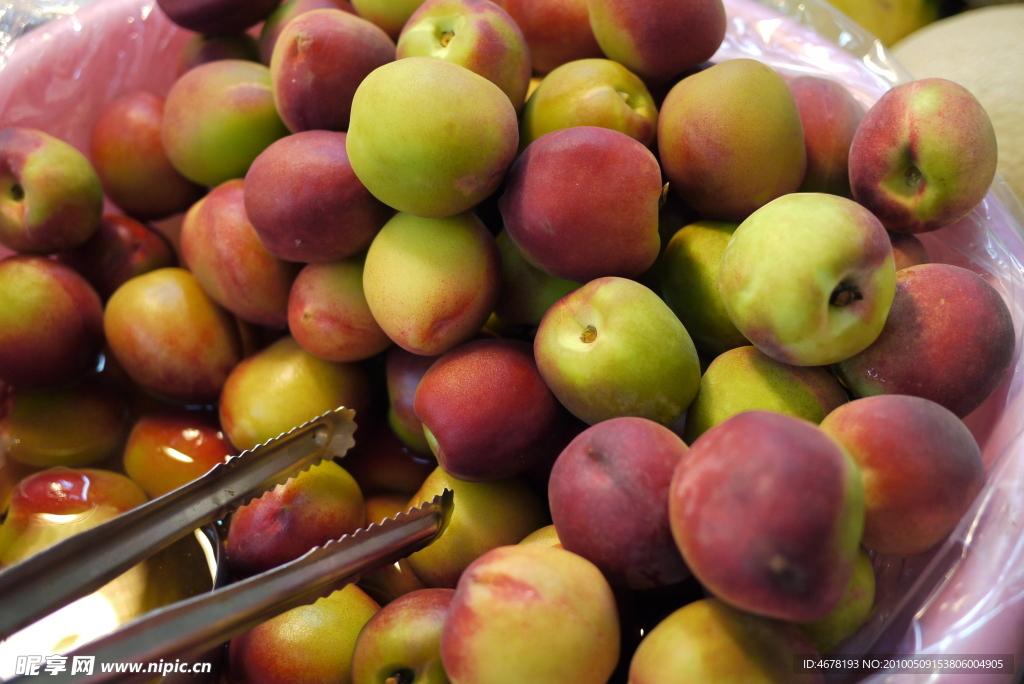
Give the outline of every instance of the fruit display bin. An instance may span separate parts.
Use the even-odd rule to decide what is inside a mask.
[[[1013,316],[1018,340],[1011,374],[992,397],[965,421],[981,445],[988,476],[983,491],[948,540],[923,555],[906,559],[874,557],[878,586],[875,610],[865,627],[837,648],[840,654],[881,656],[899,654],[1014,654],[1018,672],[1024,667],[1024,395],[1024,363],[1020,355],[1024,303],[1024,209],[998,176],[986,199],[964,219],[937,232],[920,235],[932,259],[968,268],[984,276],[1005,299]],[[165,95],[176,77],[181,49],[192,34],[170,23],[152,0],[100,0],[23,35],[0,52],[0,128],[17,125],[39,128],[86,151],[92,124],[106,102],[138,89]],[[866,108],[907,75],[873,39],[821,0],[724,0],[728,16],[728,35],[713,60],[748,57],[763,61],[787,76],[807,74],[830,77],[843,83]],[[866,675],[827,674],[826,681],[903,682],[1013,682],[1017,675],[923,675],[881,671]]]

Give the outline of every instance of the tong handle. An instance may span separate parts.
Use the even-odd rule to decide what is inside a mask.
[[[55,610],[98,589],[139,562],[201,526],[223,517],[234,507],[240,506],[320,460],[342,454],[354,444],[353,410],[341,408],[329,412],[266,443],[217,465],[201,478],[95,527],[68,538],[0,572],[0,594],[4,608],[0,613],[0,641]]]
[[[195,657],[260,623],[299,605],[310,604],[366,573],[393,562],[428,545],[443,532],[451,515],[453,491],[446,490],[431,501],[379,524],[374,524],[314,549],[296,560],[220,589],[157,610],[109,635],[84,646],[69,656],[86,654],[95,657],[95,663],[155,663],[162,659]],[[153,673],[102,672],[95,668],[92,674],[61,672],[50,682],[132,682],[152,679]]]

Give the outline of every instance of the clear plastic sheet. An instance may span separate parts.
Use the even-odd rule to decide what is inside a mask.
[[[1021,323],[1024,319],[1024,210],[1000,178],[981,205],[956,225],[922,236],[932,259],[970,268],[984,276],[1007,300],[1019,335],[1012,376],[966,422],[981,444],[990,477],[978,500],[946,542],[922,556],[905,559],[877,557],[878,602],[870,622],[837,650],[849,654],[1015,654],[1018,671],[1024,659],[1024,391],[1024,363],[1020,358]],[[191,34],[172,25],[156,7],[154,0],[103,0],[29,32],[10,46],[4,41],[28,27],[29,2],[0,0],[0,61],[0,104],[0,128],[21,124],[45,130],[86,151],[91,126],[105,102],[140,88],[164,95],[175,78],[180,50]],[[892,85],[910,78],[875,39],[822,0],[725,0],[730,23],[726,40],[714,60],[752,56],[788,75],[813,74],[839,79],[867,107]],[[925,682],[936,684],[1013,681],[1013,675],[914,675],[880,672],[860,679],[871,684]],[[58,0],[33,7],[72,7]],[[850,681],[849,677],[830,675],[829,681]]]

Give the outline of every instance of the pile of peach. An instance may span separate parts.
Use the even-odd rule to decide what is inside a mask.
[[[138,91],[110,103],[95,123],[88,156],[39,130],[0,129],[0,244],[21,253],[0,261],[0,500],[0,565],[15,563],[61,535],[40,533],[48,513],[118,512],[183,485],[218,462],[340,405],[356,409],[357,448],[346,458],[321,464],[235,513],[225,544],[230,570],[238,578],[269,570],[320,544],[453,488],[452,524],[434,544],[310,606],[291,610],[231,640],[230,682],[518,683],[797,681],[792,654],[831,650],[870,617],[875,590],[871,554],[911,556],[941,543],[967,512],[985,480],[980,448],[961,419],[984,403],[1008,375],[1017,337],[1001,294],[970,269],[931,263],[917,233],[938,230],[964,217],[985,197],[995,172],[993,128],[977,101],[959,85],[936,79],[896,86],[867,111],[840,83],[813,76],[786,77],[754,59],[709,62],[725,37],[722,0],[352,0],[158,0],[163,12],[197,34],[182,56],[182,74],[165,98]],[[180,234],[168,238],[141,223],[184,212]],[[101,215],[105,196],[126,215]],[[259,42],[243,32],[263,20]]]

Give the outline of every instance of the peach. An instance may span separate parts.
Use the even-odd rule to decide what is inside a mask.
[[[874,213],[889,231],[915,233],[936,230],[963,217],[982,201],[993,181],[997,160],[997,145],[993,126],[982,106],[968,90],[948,79],[932,78],[901,84],[886,92],[865,115],[852,141],[849,158],[849,169],[853,198]]]
[[[415,493],[437,466],[436,460],[430,455],[424,456],[412,451],[401,442],[387,425],[377,425],[360,434],[358,443],[345,457],[344,466],[356,480],[364,494],[369,495],[381,493],[401,493],[404,497],[403,503],[407,503],[411,495]]]
[[[175,169],[190,181],[212,187],[231,179],[244,177],[254,159],[273,142],[289,133],[275,109],[269,69],[261,64],[244,60],[227,59],[206,63],[187,72],[176,81],[168,93],[164,110],[162,140],[168,158]]]
[[[366,525],[366,509],[362,494],[354,478],[334,461],[326,460],[271,490],[237,510],[232,516],[225,547],[227,561],[235,577],[245,577],[262,572],[297,558],[312,548],[355,531]]]
[[[395,44],[383,31],[368,20],[339,9],[319,9],[301,14],[286,24],[278,37],[270,63],[274,102],[282,119],[292,132],[315,130],[343,131],[348,128],[353,97],[357,87],[370,72],[395,59]]]
[[[742,612],[716,599],[708,598],[691,603],[668,616],[646,636],[637,649],[630,664],[629,684],[820,684],[823,680],[819,673],[794,675],[794,656],[798,654],[816,655],[813,647],[794,626]]]
[[[493,549],[469,565],[458,584],[441,635],[441,659],[452,684],[560,684],[569,681],[580,684],[605,684],[614,670],[619,657],[620,633],[614,596],[605,578],[590,561],[562,549],[537,545],[518,545]]]
[[[542,80],[530,98],[522,114],[520,128],[520,147],[524,148],[546,133],[575,126],[597,126],[619,131],[646,145],[653,143],[657,125],[657,108],[649,91],[641,79],[618,63],[605,59],[582,59],[558,66]]]
[[[0,568],[17,562],[66,538],[111,519],[146,502],[146,496],[136,484],[124,475],[100,469],[55,467],[30,475],[18,483],[11,495],[11,502],[4,521],[0,526]]]
[[[518,147],[518,124],[514,106],[497,85],[461,66],[444,60],[427,57],[408,57],[377,68],[361,82],[353,99],[346,149],[356,175],[375,197],[399,211],[430,218],[448,217],[467,211],[496,191]]]
[[[773,359],[753,346],[742,346],[725,352],[714,359],[703,374],[698,392],[687,413],[684,438],[691,443],[710,428],[743,411],[761,409],[794,416],[817,424],[836,408],[847,401],[847,396],[832,374],[822,367],[806,367],[792,366]]]
[[[851,576],[864,524],[865,493],[858,466],[838,443],[814,425],[800,419],[766,411],[745,411],[708,430],[694,443],[674,474],[670,489],[669,512],[673,535],[689,568],[707,590],[734,607],[762,616],[805,623],[825,617],[839,602]]]
[[[722,0],[648,0],[642,3],[636,3],[629,0],[588,0],[589,21],[597,41],[605,55],[618,62],[650,83],[659,84],[709,59],[717,51],[725,36],[726,14]]]
[[[426,457],[432,454],[423,431],[423,424],[416,415],[414,406],[415,392],[423,376],[438,357],[413,354],[398,346],[389,350],[386,359],[386,372],[387,386],[390,405],[388,416],[389,424],[403,444]]]
[[[73,268],[85,277],[104,301],[108,299],[116,289],[133,277],[159,268],[176,266],[178,262],[173,249],[164,235],[127,216],[115,214],[108,214],[103,217],[97,230],[89,240],[77,248],[57,255],[57,260]]]
[[[462,66],[494,83],[507,95],[517,113],[523,108],[531,75],[531,60],[529,50],[519,27],[511,16],[498,5],[488,0],[427,0],[408,19],[397,42],[397,58],[402,59],[413,56],[440,58]]]
[[[191,69],[202,64],[223,59],[238,59],[256,62],[260,60],[259,51],[256,39],[247,33],[230,34],[210,36],[196,33],[185,45],[180,55],[178,72],[179,76]]]
[[[222,35],[242,32],[266,18],[276,7],[281,0],[158,0],[157,4],[171,21],[187,29],[200,33],[211,35]]]
[[[896,271],[913,266],[931,263],[923,242],[914,235],[906,233],[889,233],[890,240],[893,248]]]
[[[639,142],[622,133],[608,129],[590,126],[579,126],[549,133],[531,144],[515,163],[499,205],[509,239],[531,263],[555,277],[584,283],[603,276],[633,277],[641,274],[653,264],[659,252],[658,211],[662,190],[661,171],[653,154]]]
[[[369,620],[360,633],[355,646],[352,663],[352,684],[390,684],[406,682],[410,684],[449,684],[440,658],[440,641],[442,629],[455,591],[451,589],[422,589],[403,596],[391,602]]]
[[[267,18],[262,27],[258,42],[259,61],[269,66],[274,48],[281,31],[288,22],[301,14],[317,9],[336,9],[355,14],[355,10],[349,0],[287,0],[279,5]]]
[[[552,518],[561,546],[593,562],[614,586],[632,589],[647,589],[679,582],[689,574],[673,540],[668,514],[669,485],[676,466],[688,451],[684,442],[667,428],[644,418],[622,417],[601,422],[582,432],[562,451],[551,472],[548,489]]]
[[[907,394],[935,401],[963,418],[983,403],[1006,378],[1011,368],[1016,341],[1015,326],[1008,308],[999,293],[980,276],[969,270],[946,264],[925,264],[898,271],[896,277],[896,293],[890,313],[880,334],[873,344],[860,353],[837,364],[836,372],[841,381],[858,397],[886,394]]]
[[[409,563],[419,579],[428,587],[455,587],[464,570],[478,557],[496,547],[518,543],[529,534],[547,523],[544,505],[536,494],[521,480],[514,478],[490,482],[465,482],[451,477],[438,467],[426,480],[409,502],[409,506],[417,506],[439,494],[446,488],[453,490],[455,498],[461,502],[454,509],[448,526],[432,544],[408,557]]]
[[[401,213],[392,218],[375,237],[366,256],[363,278],[364,292],[371,312],[386,334],[401,347],[416,354],[438,355],[469,339],[478,332],[493,309],[500,284],[500,269],[498,253],[494,240],[484,225],[474,214],[469,212],[448,218],[432,219]]]
[[[95,231],[99,223],[103,206],[103,190],[98,175],[87,158],[71,145],[39,130],[21,127],[11,127],[0,130],[0,245],[19,252],[45,254],[74,248],[85,242]]]
[[[534,327],[538,325],[548,309],[563,296],[578,288],[580,284],[552,276],[532,265],[511,242],[506,231],[502,230],[496,238],[501,264],[501,285],[498,299],[495,305],[495,314],[505,325]]]
[[[185,262],[203,289],[212,299],[243,320],[265,326],[282,328],[286,325],[289,293],[299,267],[272,255],[262,244],[246,213],[244,201],[244,180],[235,178],[215,188],[188,211],[183,222],[180,236],[181,250]]]
[[[392,342],[372,316],[363,289],[363,260],[355,257],[335,263],[309,264],[297,276],[291,288],[288,303],[288,323],[290,332],[301,346],[317,356],[332,361],[355,361],[365,359],[384,351]]]
[[[851,580],[839,603],[830,613],[818,621],[798,625],[814,646],[822,653],[830,652],[843,640],[855,633],[870,617],[874,603],[876,592],[876,579],[871,557],[862,548],[858,554]]]
[[[129,215],[142,220],[160,219],[185,211],[204,194],[204,189],[181,175],[172,165],[165,150],[162,135],[166,99],[144,91],[136,91],[114,100],[104,106],[93,126],[90,139],[90,155],[107,197]]]
[[[332,131],[306,131],[283,138],[272,144],[256,158],[246,175],[245,209],[261,240],[269,251],[282,259],[301,262],[333,262],[349,258],[368,247],[373,238],[394,212],[371,195],[352,170],[346,149],[346,134]]]
[[[685,225],[672,234],[657,265],[661,296],[690,333],[697,350],[711,359],[730,349],[750,344],[729,317],[721,298],[718,287],[718,273],[723,255],[738,224],[718,221],[700,221]]]
[[[103,342],[103,309],[99,296],[84,278],[69,267],[46,258],[34,256],[12,256],[0,261],[0,379],[15,387],[41,387],[66,383],[81,377],[96,365]]]
[[[230,679],[237,684],[352,684],[351,665],[356,641],[363,626],[380,610],[380,606],[356,585],[349,585],[312,604],[298,607],[281,614],[232,639],[229,646]]]
[[[514,19],[522,31],[530,52],[533,71],[540,74],[546,74],[562,64],[579,59],[598,58],[603,56],[590,26],[586,0],[496,0]]]
[[[800,188],[800,192],[823,192],[851,198],[848,162],[850,146],[857,128],[864,114],[864,109],[844,86],[833,80],[816,76],[801,76],[788,80],[787,84],[794,97],[802,123],[807,153],[806,174]]]
[[[926,550],[945,538],[965,514],[984,483],[984,468],[980,450],[970,431],[951,411],[929,400],[905,395],[889,394],[858,399],[836,409],[822,422],[821,429],[842,445],[859,465],[864,477],[866,512],[863,543],[881,554],[912,555]]]
[[[163,412],[144,416],[135,422],[124,448],[124,470],[151,498],[161,496],[204,475],[214,466],[227,460],[235,451],[215,424],[200,414]]]
[[[7,415],[0,420],[0,442],[9,457],[24,464],[39,468],[60,466],[77,467],[95,464],[118,453],[123,447],[128,425],[128,408],[123,397],[97,375],[90,375],[80,382],[67,386],[43,390],[15,390],[11,393]]]
[[[162,268],[136,277],[121,286],[108,301],[103,320],[107,341],[116,359],[132,380],[148,390],[172,399],[189,402],[210,402],[216,399],[229,374],[241,359],[241,343],[238,327],[233,317],[205,294],[194,276],[183,268]]]
[[[417,387],[414,403],[416,415],[422,422],[427,439],[444,471],[461,480],[470,481],[498,480],[521,473],[536,463],[543,453],[540,447],[554,429],[561,415],[559,403],[540,375],[529,343],[513,340],[478,340],[464,344],[442,356],[428,370]]]
[[[704,217],[721,220],[740,221],[771,200],[798,189],[805,175],[806,151],[800,115],[794,99],[781,76],[768,66],[752,59],[730,59],[683,79],[672,88],[665,99],[659,114],[657,138],[663,169],[673,188],[683,200]]]
[[[239,450],[249,449],[341,405],[356,411],[356,423],[361,426],[371,424],[371,390],[366,370],[357,364],[332,362],[321,359],[303,350],[291,336],[285,337],[238,364],[226,380],[219,402],[220,422],[232,444]]]

